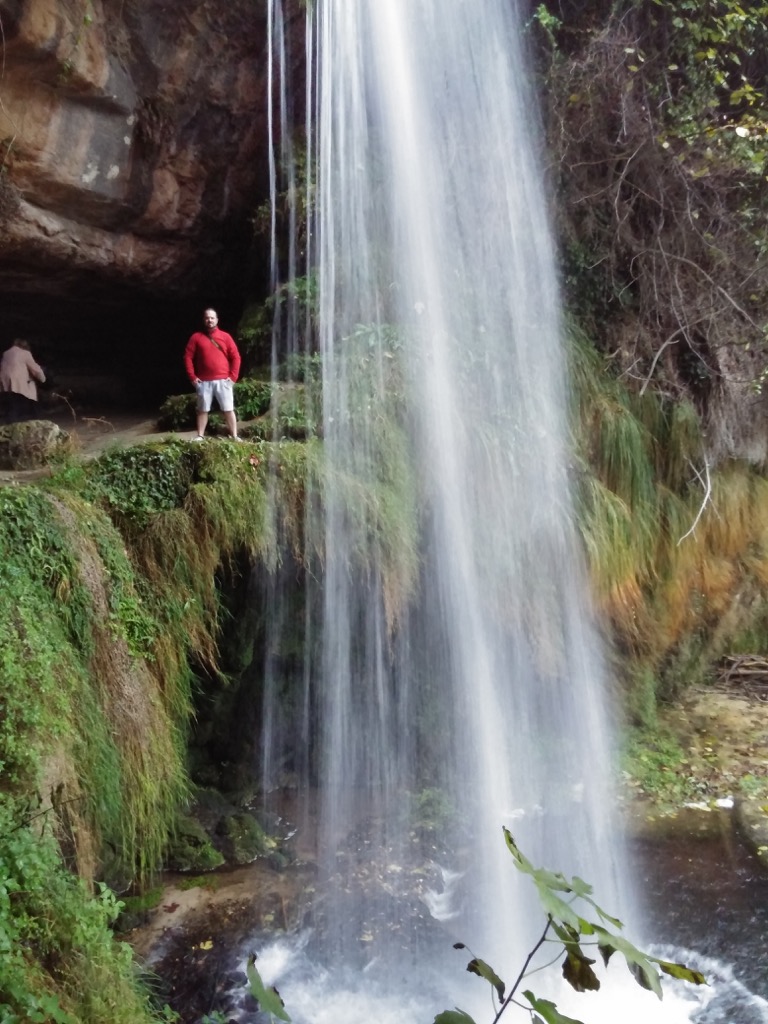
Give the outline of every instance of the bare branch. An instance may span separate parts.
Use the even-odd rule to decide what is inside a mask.
[[[672,259],[690,266],[699,272],[755,329],[761,330],[761,326],[752,317],[733,297],[729,292],[715,281],[710,274],[694,261],[682,255],[673,253],[665,254]]]
[[[689,530],[677,541],[677,547],[688,537],[693,534],[710,499],[711,495],[711,481],[708,461],[705,457],[704,463],[705,473],[705,482],[701,475],[695,467],[689,462],[696,475],[699,480],[705,487],[705,491],[704,498],[693,523]]]
[[[645,392],[653,376],[656,364],[666,348],[671,345],[677,343],[679,335],[684,332],[682,327],[676,330],[663,344],[658,350],[655,355],[648,374],[644,381],[639,393],[642,396]]]

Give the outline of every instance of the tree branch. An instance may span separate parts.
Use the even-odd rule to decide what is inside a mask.
[[[706,458],[704,462],[706,481],[702,480],[702,476],[689,460],[689,464],[696,474],[699,481],[705,488],[704,498],[692,525],[688,531],[677,541],[677,547],[688,537],[693,534],[709,501],[711,494],[711,481],[708,462]]]
[[[552,924],[552,918],[549,914],[543,933],[533,948],[529,953],[509,993],[500,1007],[493,1020],[492,1024],[496,1024],[511,1002],[521,982],[525,976],[529,966],[533,958],[545,942]]]

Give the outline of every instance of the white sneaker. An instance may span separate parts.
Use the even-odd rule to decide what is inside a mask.
[[[194,442],[201,442],[205,439],[203,435],[198,435],[191,440]]]

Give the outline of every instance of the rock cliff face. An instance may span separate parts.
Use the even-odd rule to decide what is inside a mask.
[[[252,261],[252,214],[268,192],[266,0],[0,0],[2,35],[0,74],[0,287],[2,348],[17,334],[29,337],[39,358],[62,375],[88,367],[95,373],[142,371],[180,381],[180,349],[207,303],[218,306],[223,327],[233,328],[247,285],[259,271]]]

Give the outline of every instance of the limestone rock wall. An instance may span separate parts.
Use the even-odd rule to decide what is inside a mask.
[[[0,291],[2,346],[15,334],[30,336],[48,363],[101,361],[108,342],[111,356],[133,349],[133,362],[168,359],[198,321],[202,305],[213,303],[221,307],[222,325],[231,327],[251,274],[252,213],[268,192],[266,0],[0,0]]]

